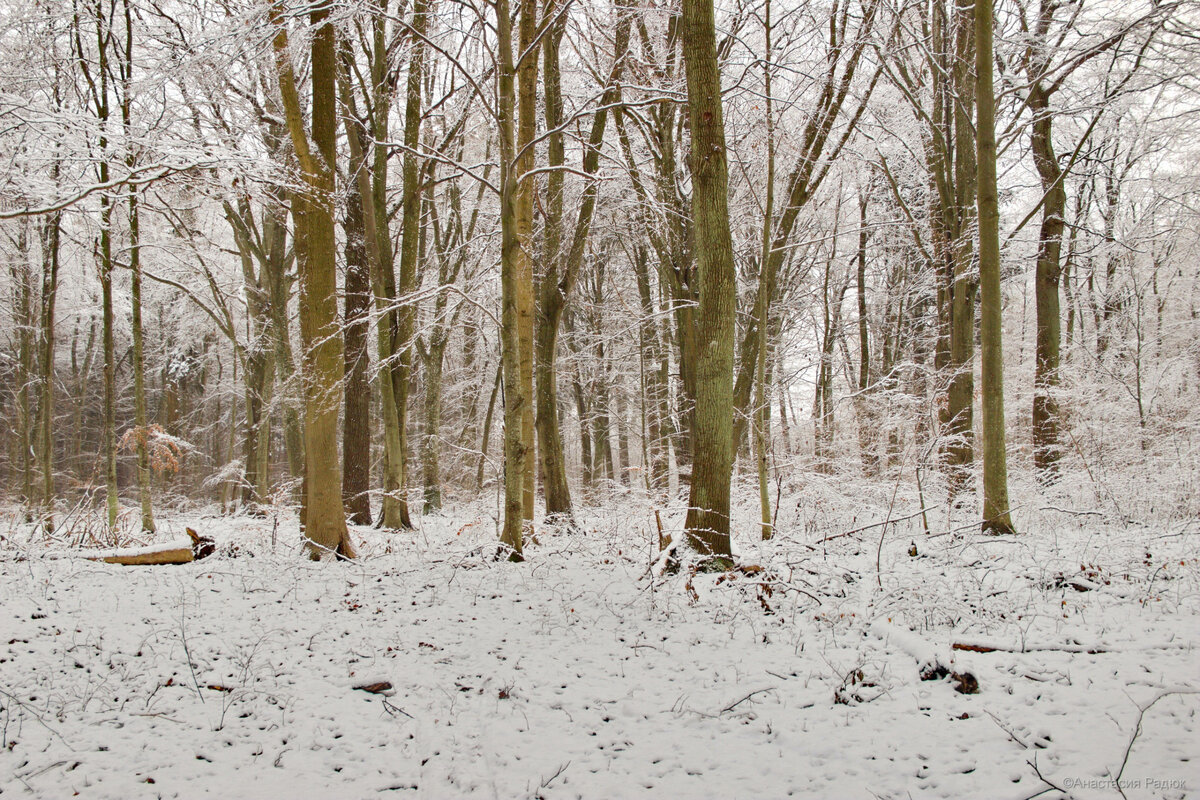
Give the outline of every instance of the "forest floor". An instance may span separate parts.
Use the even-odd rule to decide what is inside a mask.
[[[657,543],[652,508],[634,497],[582,513],[578,531],[541,530],[523,565],[494,561],[495,510],[478,503],[420,519],[417,531],[351,530],[362,558],[350,564],[303,561],[294,518],[164,514],[158,539],[178,538],[187,524],[219,540],[219,554],[184,566],[127,567],[44,555],[73,543],[65,533],[52,542],[10,510],[0,521],[0,792],[12,797],[501,798],[758,797],[867,798],[1200,797],[1200,538],[1191,522],[1156,527],[1049,507],[1018,517],[1018,536],[987,537],[943,509],[926,535],[919,517],[851,532],[919,507],[903,495],[862,501],[853,512],[819,512],[822,500],[785,498],[787,524],[770,543],[757,542],[749,510],[739,524],[740,572],[653,576],[650,567]],[[355,688],[389,681],[388,694]],[[664,516],[669,528],[682,519],[674,508]]]

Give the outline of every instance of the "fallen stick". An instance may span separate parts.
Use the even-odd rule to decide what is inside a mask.
[[[954,642],[950,645],[952,650],[985,653],[1001,652],[1010,653],[1057,652],[1088,654],[1098,654],[1116,652],[1134,652],[1154,650],[1189,649],[1196,647],[1196,643],[1159,643],[1142,646],[1136,646],[1121,650],[1103,643],[1086,644],[1072,643],[1014,644],[984,640]]]
[[[817,543],[822,543],[846,537],[882,526],[906,521],[922,515],[928,511],[940,507],[936,505],[931,507],[925,507],[913,513],[900,517],[894,518],[890,518],[863,526],[847,531],[830,535],[818,540]]]

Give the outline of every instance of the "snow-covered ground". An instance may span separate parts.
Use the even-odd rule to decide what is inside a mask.
[[[741,564],[763,567],[720,575],[650,575],[656,536],[651,508],[633,499],[621,506],[586,512],[577,532],[542,530],[524,565],[493,561],[494,519],[483,506],[463,506],[400,534],[355,528],[360,561],[315,564],[300,558],[294,518],[168,516],[158,538],[178,539],[186,524],[240,549],[184,566],[127,567],[39,555],[48,545],[13,515],[0,520],[0,728],[0,793],[10,796],[296,798],[453,797],[881,798],[1200,797],[1200,540],[1189,526],[1154,528],[1048,509],[1018,517],[1019,537],[985,537],[940,515],[927,538],[918,518],[841,535],[885,517],[863,512],[856,520],[794,519],[772,543],[757,543],[748,518],[740,526]],[[959,694],[955,677],[920,680],[936,663],[977,680],[978,693]],[[355,687],[387,681],[392,690],[376,694]]]

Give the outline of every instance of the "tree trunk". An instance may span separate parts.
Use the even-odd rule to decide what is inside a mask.
[[[634,243],[633,265],[638,288],[640,307],[642,318],[639,322],[639,347],[642,382],[642,396],[643,414],[646,421],[644,435],[647,441],[644,448],[647,458],[647,484],[651,491],[658,492],[667,488],[669,464],[669,431],[670,417],[667,387],[662,368],[665,355],[656,318],[657,308],[651,290],[647,250],[641,243]]]
[[[411,391],[414,357],[413,339],[415,334],[417,308],[410,295],[417,290],[421,232],[422,192],[420,181],[421,166],[417,156],[422,118],[422,85],[424,73],[425,47],[422,39],[428,23],[428,0],[414,0],[412,29],[414,36],[407,77],[404,139],[405,147],[402,171],[402,224],[397,298],[401,303],[394,346],[398,367],[394,375],[395,396],[401,445],[400,467],[402,472],[402,490],[398,503],[404,527],[412,528],[407,498],[409,445],[409,396]]]
[[[16,255],[11,261],[11,275],[13,282],[13,318],[17,352],[14,390],[17,414],[16,426],[18,434],[14,442],[21,468],[21,503],[24,507],[26,521],[32,521],[33,489],[33,467],[34,418],[33,409],[34,369],[34,315],[32,286],[33,282],[28,237],[29,219],[22,219],[17,222],[18,227]]]
[[[106,195],[102,195],[100,217],[100,274],[102,297],[102,337],[104,386],[103,441],[106,497],[107,523],[110,529],[116,528],[119,506],[116,452],[117,451],[115,411],[116,402],[113,297],[113,263],[111,245],[112,210],[110,200]],[[108,165],[105,161],[101,166],[101,182],[107,182]],[[102,141],[101,150],[106,145]]]
[[[754,456],[757,468],[760,520],[760,538],[765,541],[773,537],[773,532],[768,483],[768,454],[770,393],[767,370],[768,350],[765,334],[767,327],[768,298],[764,292],[756,300],[754,320],[763,332],[757,354],[755,369],[753,413],[754,431]],[[773,32],[770,0],[765,0],[763,25],[766,55],[764,62],[764,93],[767,139],[767,169],[760,258],[760,284],[766,275],[767,266],[770,261],[774,218],[775,164],[775,147],[772,84]]]
[[[342,99],[347,112],[345,123],[350,153],[351,173],[355,176],[358,196],[363,207],[363,231],[371,290],[379,317],[376,332],[376,345],[379,367],[380,414],[384,429],[383,492],[380,524],[385,528],[393,530],[406,526],[407,520],[401,501],[403,494],[404,464],[399,412],[395,397],[393,355],[395,313],[392,308],[395,292],[394,279],[392,275],[391,244],[386,225],[386,210],[382,214],[377,204],[386,200],[386,159],[375,158],[369,171],[367,167],[368,152],[378,152],[379,146],[369,151],[370,138],[357,110],[354,96],[349,85],[348,53],[343,50],[342,79]],[[382,90],[379,61],[385,46],[377,17],[375,62],[372,67],[377,89]],[[375,135],[386,134],[386,120],[375,119]],[[376,109],[384,99],[375,97]],[[382,163],[382,171],[375,171]]]
[[[535,8],[530,0],[522,0],[520,18],[520,52],[528,55],[523,63],[514,64],[511,9],[507,0],[497,0],[497,34],[500,57],[497,105],[500,143],[501,288],[501,356],[504,392],[504,485],[504,518],[500,540],[512,560],[521,560],[524,540],[531,529],[532,506],[533,448],[525,423],[532,422],[532,272],[528,251],[532,220],[531,179],[523,176],[532,162],[531,147],[518,159],[520,148],[532,139],[532,119],[536,61],[528,46],[532,44]],[[519,71],[521,91],[520,104],[516,86]]]
[[[38,428],[39,432],[42,479],[42,503],[47,514],[52,510],[55,496],[54,419],[55,391],[55,318],[60,260],[61,214],[56,212],[43,222],[41,228],[43,271],[43,280],[41,304],[41,343],[40,366],[41,393]]]
[[[562,207],[563,173],[557,169],[548,175],[544,262],[536,280],[537,300],[536,360],[537,370],[537,411],[538,451],[542,469],[547,515],[571,515],[571,500],[566,477],[557,386],[557,343],[564,310],[584,258],[597,198],[598,182],[590,181],[585,185],[572,238],[565,249],[562,240]],[[620,98],[619,84],[628,45],[631,13],[621,8],[614,39],[614,61],[585,146],[582,165],[584,175],[590,177],[597,173],[610,106]],[[566,16],[545,37],[544,57],[545,117],[548,131],[548,166],[561,167],[565,162],[563,135],[561,131],[562,109],[559,49],[566,27]],[[556,13],[551,4],[546,13]]]
[[[1009,510],[1005,443],[1002,348],[1002,307],[996,157],[992,63],[993,8],[991,0],[975,0],[977,145],[979,246],[981,303],[981,386],[983,397],[983,459],[984,475],[983,530],[1001,534],[1014,532]]]
[[[955,8],[953,61],[949,71],[952,78],[949,99],[953,110],[946,114],[947,122],[953,125],[953,171],[946,176],[952,181],[949,206],[943,206],[948,214],[946,253],[951,260],[950,307],[950,384],[947,396],[947,435],[950,443],[945,448],[952,494],[968,487],[974,455],[974,369],[975,315],[977,280],[972,274],[973,256],[970,229],[972,200],[976,193],[976,131],[971,131],[971,106],[978,88],[972,86],[970,65],[973,53],[977,58],[971,0],[958,0]]]
[[[133,361],[134,379],[137,471],[142,529],[149,532],[155,531],[152,501],[152,476],[148,448],[149,431],[144,373],[144,357],[141,291],[140,238],[137,191],[131,189],[128,200],[129,220],[132,317]]]
[[[522,397],[520,433],[526,460],[522,475],[522,513],[531,531],[535,508],[536,486],[535,396],[533,389],[535,308],[533,289],[533,229],[535,180],[530,173],[535,163],[534,141],[537,127],[537,88],[538,54],[535,46],[538,26],[537,0],[520,0],[519,37],[519,59],[514,65],[517,82],[517,123],[515,157],[518,189],[515,201],[516,223],[521,244],[516,254],[519,279],[516,300],[519,346],[521,393]]]
[[[341,494],[341,467],[338,457],[337,429],[341,384],[344,374],[341,334],[338,326],[334,216],[336,137],[336,67],[335,34],[327,6],[312,11],[310,18],[314,31],[311,49],[312,69],[312,143],[305,131],[288,44],[286,25],[277,6],[269,11],[275,30],[274,47],[277,71],[291,140],[306,186],[292,195],[296,250],[299,262],[301,339],[304,347],[304,417],[305,483],[304,529],[312,558],[319,559],[326,551],[347,558],[355,557],[346,526]]]
[[[560,264],[562,256],[563,193],[564,173],[555,168],[547,177],[543,262],[535,277],[537,299],[535,341],[536,371],[536,411],[535,424],[547,518],[560,517],[568,521],[572,515],[571,497],[567,478],[558,407],[556,352],[559,328],[569,289],[560,282]],[[566,29],[566,15],[545,36],[543,51],[544,65],[545,119],[548,135],[547,164],[551,169],[565,165],[563,134],[559,129],[562,119],[562,105],[559,58],[561,41]],[[547,15],[555,13],[552,2],[547,9]]]
[[[110,196],[106,193],[100,193],[98,262],[102,301],[102,340],[104,397],[103,404],[103,437],[102,442],[106,495],[106,517],[109,528],[115,528],[119,509],[116,456],[115,413],[116,398],[113,300],[112,207]],[[98,152],[106,155],[109,142],[107,132],[110,113],[108,81],[111,73],[109,61],[109,43],[111,36],[111,18],[107,27],[99,9],[95,20],[98,55],[97,78],[93,81],[89,78],[93,93],[92,100],[99,125]],[[107,158],[103,154],[98,164],[98,178],[102,185],[108,183],[110,170]],[[82,51],[79,55],[82,66],[84,57]]]
[[[291,279],[288,274],[287,209],[290,204],[290,194],[282,194],[269,202],[264,214],[264,239],[271,243],[267,262],[270,312],[270,332],[274,347],[273,357],[274,377],[283,391],[282,406],[285,452],[288,464],[288,474],[293,480],[302,478],[305,460],[303,431],[293,380],[296,371],[289,326],[288,306],[291,295]]]
[[[343,502],[352,524],[371,525],[370,493],[370,477],[371,451],[369,359],[368,350],[370,310],[372,298],[363,204],[358,181],[349,181],[344,220],[346,234],[345,251],[345,293],[344,334],[345,407],[343,421]]]
[[[246,296],[247,342],[245,346],[244,411],[245,422],[243,436],[244,477],[241,502],[243,508],[255,510],[267,501],[269,462],[269,404],[274,377],[271,346],[267,340],[271,324],[269,282],[270,254],[251,244],[255,236],[269,248],[272,241],[263,237],[261,231],[251,231],[254,224],[249,197],[238,198],[236,210],[232,203],[225,203],[225,213],[232,229],[242,263],[243,287]],[[259,266],[257,274],[255,269],[256,255]]]
[[[1066,194],[1051,137],[1052,118],[1048,106],[1048,99],[1039,84],[1035,84],[1029,95],[1029,107],[1035,118],[1033,125],[1032,150],[1044,193],[1036,266],[1035,291],[1037,313],[1033,410],[1032,414],[1034,466],[1041,480],[1051,482],[1056,478],[1060,456],[1059,439],[1060,416],[1056,397],[1060,359],[1061,314],[1060,307],[1060,259],[1066,203]]]
[[[683,0],[682,23],[692,150],[693,207],[699,290],[696,366],[695,424],[692,432],[694,462],[686,526],[689,543],[699,554],[713,558],[713,566],[727,566],[731,555],[730,524],[730,498],[733,449],[732,445],[734,329],[736,306],[736,280],[728,206],[728,181],[719,66],[717,58],[712,0]]]
[[[502,364],[497,367],[485,415],[480,443],[479,456],[475,481],[475,490],[477,494],[483,488],[484,475],[490,436],[496,400],[502,383]]]
[[[444,355],[447,339],[443,338],[432,343],[425,362],[424,399],[423,407],[424,429],[422,444],[423,512],[428,514],[440,511],[442,504],[441,474],[439,452],[441,439],[440,432],[442,405],[442,382]]]
[[[130,187],[128,191],[129,260],[131,279],[133,373],[135,400],[135,443],[142,530],[150,532],[155,531],[152,503],[152,478],[148,448],[148,427],[144,373],[141,289],[139,199],[137,187]],[[125,36],[124,49],[119,66],[120,73],[122,126],[129,137],[132,127],[132,101],[131,88],[133,64],[133,16],[129,0],[124,1]],[[131,150],[126,157],[126,167],[132,173],[136,166],[136,155]]]
[[[876,445],[878,438],[877,424],[878,416],[871,390],[870,346],[866,292],[866,267],[869,232],[867,226],[869,196],[865,187],[860,193],[859,235],[856,283],[859,350],[858,391],[854,402],[858,419],[860,455],[864,477],[876,477],[879,473],[879,461]]]

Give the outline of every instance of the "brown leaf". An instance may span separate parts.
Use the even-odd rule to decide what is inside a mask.
[[[394,689],[390,681],[381,681],[353,687],[354,689],[376,694],[384,694]]]

